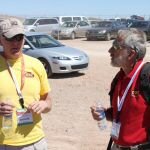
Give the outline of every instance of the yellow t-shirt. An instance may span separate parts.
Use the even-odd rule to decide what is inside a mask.
[[[16,89],[15,85],[8,71],[7,65],[5,60],[0,54],[0,102],[5,100],[10,99],[11,101],[15,106],[14,110],[13,111],[13,127],[12,132],[13,130],[12,136],[9,138],[4,137],[3,133],[0,130],[0,145],[6,144],[7,145],[11,145],[18,146],[30,144],[35,142],[44,137],[44,134],[42,128],[42,124],[41,115],[36,115],[38,114],[33,113],[33,122],[34,123],[21,126],[17,126],[17,119],[16,110],[21,108],[20,104],[19,103],[19,98]],[[47,79],[47,75],[43,66],[41,62],[38,60],[29,56],[25,55],[23,55],[25,67],[25,77],[24,86],[22,90],[22,94],[24,98],[24,104],[26,107],[34,101],[40,99],[40,95],[43,95],[49,92],[50,90],[49,84]],[[20,87],[21,83],[21,58],[20,58],[16,60],[8,60],[9,64],[10,64],[19,84]],[[0,129],[2,129],[2,116],[0,116]]]

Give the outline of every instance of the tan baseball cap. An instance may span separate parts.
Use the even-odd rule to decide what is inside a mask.
[[[4,20],[0,22],[0,35],[4,35],[5,37],[10,38],[14,37],[16,35],[20,34],[24,34],[24,29],[23,25],[20,20],[19,20],[15,18],[7,18],[9,19],[4,19]]]

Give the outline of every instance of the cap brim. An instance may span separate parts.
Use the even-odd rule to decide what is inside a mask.
[[[7,32],[3,33],[4,36],[8,38],[11,38],[19,34],[23,34],[24,36],[24,29],[23,28],[19,28],[15,29],[13,28],[11,29]]]

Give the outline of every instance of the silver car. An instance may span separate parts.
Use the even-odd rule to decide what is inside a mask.
[[[26,18],[23,23],[24,25],[24,27],[25,31],[36,32],[42,32],[50,34],[53,29],[59,29],[59,21],[55,18],[44,18],[35,17],[31,18]]]
[[[57,29],[52,30],[51,35],[52,36],[55,38],[67,38],[74,39],[78,37],[85,37],[86,35],[86,31],[91,27],[89,23],[85,21],[66,21],[68,22],[64,22],[61,26],[59,30]]]
[[[40,60],[43,64],[47,72],[48,77],[52,76],[53,73],[67,73],[80,71],[88,68],[89,60],[89,58],[86,53],[78,49],[72,48],[64,45],[47,34],[44,33],[28,32],[25,35],[25,43],[23,51],[26,54],[34,57]]]

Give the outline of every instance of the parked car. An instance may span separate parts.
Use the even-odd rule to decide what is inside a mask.
[[[58,29],[59,27],[59,21],[55,18],[37,18],[39,17],[35,18],[35,17],[33,18],[26,18],[23,23],[24,25],[25,31],[38,32],[43,32],[48,33],[50,34],[53,29]]]
[[[51,34],[54,38],[67,38],[74,39],[78,37],[85,37],[86,35],[87,28],[88,30],[91,27],[90,24],[84,21],[68,21],[64,23],[63,23],[58,31],[57,29],[52,31]]]
[[[88,21],[87,17],[83,16],[58,16],[53,18],[56,18],[58,20],[61,25],[65,22],[70,21],[84,21],[88,22]]]
[[[144,20],[144,17],[143,16],[133,15],[129,17],[132,19],[139,20]]]
[[[125,20],[121,19],[120,22],[127,27],[131,25],[129,24],[131,24],[136,21],[138,20],[132,19],[123,19]]]
[[[116,21],[99,21],[101,22],[97,22],[91,29],[87,30],[86,35],[87,40],[100,39],[104,39],[108,41],[112,39],[112,38],[116,38],[118,30],[124,28],[125,28],[125,26],[121,24]]]
[[[97,23],[101,21],[99,20],[89,20],[88,22],[90,23],[91,27],[93,27],[97,26]]]
[[[137,20],[133,22],[127,27],[132,28],[136,28],[140,30],[144,31],[147,37],[147,41],[148,40],[150,39],[150,21],[141,21],[143,20],[139,21],[139,19],[137,22]]]
[[[81,50],[69,47],[62,44],[58,41],[51,37],[50,35],[42,33],[32,32],[29,32],[25,33],[25,42],[23,52],[24,53],[31,56],[36,58],[40,60],[43,64],[46,70],[48,77],[52,76],[53,73],[64,73],[77,72],[88,68],[89,60],[89,58],[87,54],[82,51]]]

